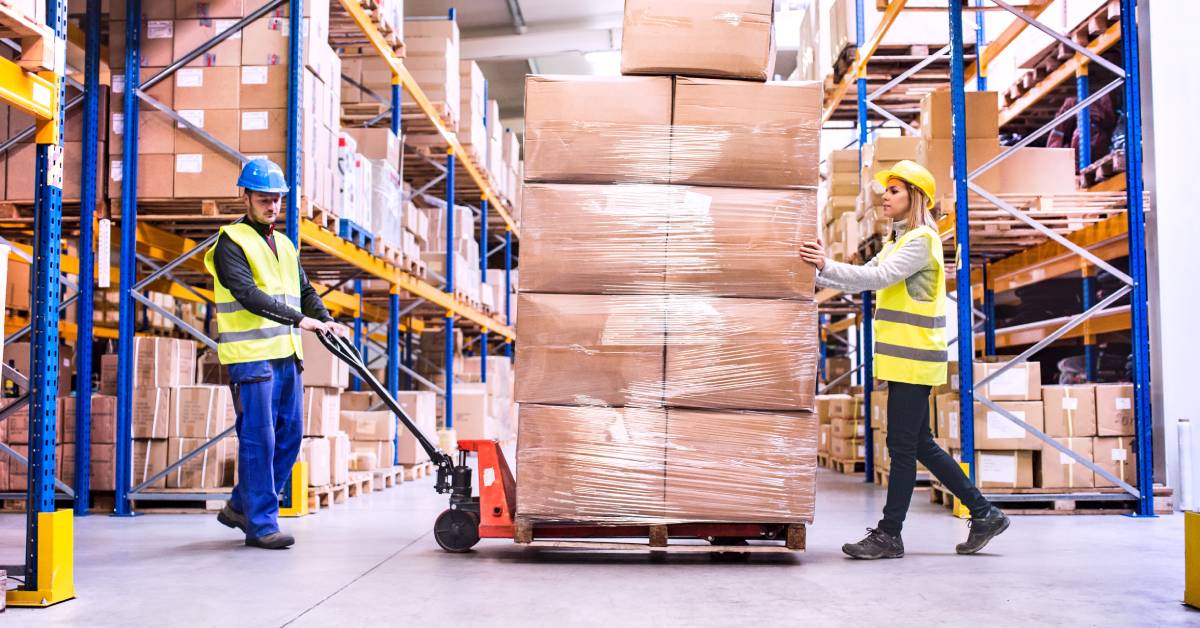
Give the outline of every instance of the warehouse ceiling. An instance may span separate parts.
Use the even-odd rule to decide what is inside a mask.
[[[522,133],[524,75],[531,73],[562,74],[619,74],[621,35],[624,0],[405,0],[405,12],[408,17],[446,16],[451,7],[456,8],[461,34],[461,58],[477,60],[489,84],[489,97],[499,101],[503,125]],[[776,73],[783,76],[790,74],[795,66],[795,45],[780,37]],[[788,11],[803,8],[809,0],[776,0],[777,9]]]

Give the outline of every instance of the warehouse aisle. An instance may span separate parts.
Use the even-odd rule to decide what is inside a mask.
[[[816,523],[809,533],[810,552],[798,558],[761,558],[748,564],[715,564],[705,557],[678,557],[657,565],[638,555],[604,557],[540,553],[486,540],[473,555],[446,555],[434,543],[429,528],[446,501],[430,489],[428,479],[347,503],[289,525],[299,544],[290,551],[271,553],[242,547],[238,536],[204,515],[149,515],[125,521],[99,515],[77,520],[77,580],[80,599],[46,611],[9,610],[0,621],[5,626],[89,625],[94,626],[202,625],[263,626],[461,625],[467,622],[506,625],[828,625],[973,623],[985,612],[1004,624],[1177,625],[1200,621],[1200,613],[1182,608],[1182,516],[1168,516],[1149,521],[1118,517],[1020,517],[986,556],[958,557],[952,547],[965,534],[964,525],[916,494],[906,537],[908,556],[900,561],[861,563],[843,559],[838,547],[875,520],[883,493],[854,479],[821,471]],[[18,560],[23,516],[0,515],[0,565]]]

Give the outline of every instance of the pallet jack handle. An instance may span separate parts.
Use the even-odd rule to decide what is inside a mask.
[[[416,426],[400,405],[371,372],[356,348],[346,339],[338,335],[319,330],[316,335],[329,352],[349,366],[384,402],[405,427],[413,434],[417,441],[437,467],[438,471],[435,487],[438,493],[451,493],[455,466],[452,458],[436,446]]]

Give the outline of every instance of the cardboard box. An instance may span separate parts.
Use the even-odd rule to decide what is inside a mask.
[[[999,377],[983,386],[976,386],[975,394],[996,401],[1034,401],[1041,400],[1041,371],[1039,362],[1026,362],[1017,364],[1003,372]],[[1001,362],[974,362],[974,381],[979,382],[1005,365]]]
[[[99,390],[100,394],[115,396],[117,394],[118,356],[115,354],[105,354],[100,357],[100,373]]]
[[[838,418],[831,421],[831,430],[830,434],[832,438],[853,439],[860,439],[865,438],[865,426],[862,420]]]
[[[213,444],[203,451],[170,472],[166,477],[166,488],[215,488],[225,486],[228,480],[232,480],[238,441],[234,438],[225,438]],[[205,445],[209,439],[205,438],[173,438],[163,442],[167,447],[167,465],[173,464],[186,455]],[[149,441],[152,445],[163,441]]]
[[[671,183],[775,189],[813,187],[819,184],[818,153],[823,87],[817,82],[774,82],[768,83],[680,77],[676,79],[671,138]],[[637,166],[626,157],[627,166]],[[739,103],[739,107],[730,107],[728,103]]]
[[[1034,488],[1034,452],[1030,450],[991,450],[989,451],[976,451],[976,485],[980,488]]]
[[[1136,433],[1135,414],[1133,405],[1134,393],[1132,384],[1099,384],[1095,386],[1096,398],[1097,436],[1131,436]]]
[[[665,515],[666,415],[664,410],[644,408],[552,406],[529,404],[521,406],[521,428],[518,432],[517,464],[521,474],[521,483],[517,491],[517,511],[536,520],[611,522],[649,518],[660,519]]]
[[[175,0],[175,17],[182,19],[232,18],[239,18],[245,15],[244,0]],[[157,3],[169,4],[169,0],[161,0]],[[119,2],[113,2],[114,6]],[[256,6],[252,4],[252,9]]]
[[[489,411],[490,406],[486,386],[482,384],[456,384],[454,388],[454,415],[451,427],[455,430],[460,439],[471,440],[486,440],[499,438],[496,422]]]
[[[174,24],[175,35],[173,49],[173,59],[178,59],[231,27],[238,20],[234,19],[177,19]],[[239,30],[189,63],[187,67],[238,66],[242,64],[242,53],[243,33]]]
[[[865,446],[863,440],[859,439],[849,439],[833,437],[831,432],[830,453],[831,457],[840,461],[849,461],[864,460],[866,455]]]
[[[195,363],[196,341],[171,338],[140,336],[134,339],[134,387],[169,387],[195,384]]]
[[[236,183],[240,170],[239,162],[227,154],[213,151],[205,151],[193,153],[181,153],[174,155],[174,198],[223,198],[239,196],[239,190]]]
[[[1068,148],[1049,148],[1027,147],[1019,150],[995,166],[999,180],[998,188],[988,190],[995,193],[1034,194],[1071,194],[1077,192],[1075,149]]]
[[[239,99],[241,67],[222,67],[182,68],[175,73],[174,80],[175,89],[174,94],[175,108],[180,109],[237,109],[241,106]]]
[[[339,390],[331,388],[306,386],[304,389],[303,406],[304,425],[303,432],[304,436],[317,437],[333,436],[339,431],[340,421],[341,402]]]
[[[876,390],[871,393],[871,420],[870,424],[873,429],[879,429],[882,435],[886,435],[888,431],[887,410],[888,391],[886,390]],[[931,411],[931,421],[936,426],[936,414]]]
[[[253,22],[244,29],[241,47],[241,66],[283,65],[287,64],[289,51],[288,38],[289,20],[282,17],[266,17]]]
[[[310,332],[302,332],[302,348],[304,355],[304,367],[303,380],[306,385],[339,388],[347,388],[349,379],[349,367],[330,353],[315,335]]]
[[[377,395],[373,392],[367,391],[343,391],[340,395],[340,409],[343,411],[368,411],[381,406],[381,401]]]
[[[436,394],[431,391],[400,391],[396,397],[397,401],[417,428],[431,441],[436,442],[437,432]],[[397,459],[398,464],[415,464],[429,460],[429,454],[421,447],[413,434],[407,428],[400,431]]]
[[[1041,450],[1042,441],[1000,413],[990,409],[981,403],[976,403],[974,409],[974,441],[977,449],[1011,450]],[[1044,428],[1043,406],[1041,402],[997,402],[999,406],[1019,419],[1040,430]]]
[[[107,119],[111,113],[124,111],[124,101],[126,77],[123,70],[114,69],[112,76],[112,85],[109,95],[107,113],[102,110],[101,115]],[[168,78],[159,82],[148,90],[144,90],[149,97],[169,107],[174,107],[174,82]],[[144,66],[140,68],[139,77],[141,82],[145,82],[166,68],[159,67],[148,67]],[[152,105],[139,98],[139,108],[142,112],[157,111]],[[28,124],[32,124],[32,119],[28,119]],[[79,129],[81,138],[83,129]],[[79,122],[82,128],[82,117]]]
[[[174,185],[175,156],[169,154],[139,155],[138,164],[137,191],[138,198],[149,199],[164,199],[173,197]],[[111,197],[120,198],[123,192],[123,161],[119,159],[112,159],[109,165],[110,184],[108,189]]]
[[[818,439],[818,453],[829,453],[832,427],[828,424],[819,424]]]
[[[392,466],[395,458],[395,440],[383,441],[357,441],[351,440],[350,470],[357,471],[365,471]]]
[[[944,393],[936,396],[935,400],[936,414],[936,432],[940,438],[947,439],[951,446],[957,448],[961,442],[960,432],[961,428],[961,422],[959,414],[960,400],[958,393]]]
[[[212,438],[234,425],[235,409],[230,389],[225,386],[200,385],[174,387],[171,392],[171,410],[169,434],[173,438]]]
[[[287,109],[288,69],[286,65],[261,65],[259,66],[242,66],[239,71],[238,86],[238,107],[244,110]]]
[[[999,136],[999,100],[997,92],[966,92],[965,123],[967,139],[993,139]],[[926,95],[921,101],[920,118],[920,127],[922,138],[952,140],[951,99],[950,89],[940,89]]]
[[[667,333],[665,398],[668,405],[705,409],[815,410],[815,393],[817,313],[815,303],[800,301],[715,298],[672,295],[667,298]]]
[[[1096,397],[1094,385],[1075,385],[1071,386],[1042,386],[1045,418],[1045,433],[1050,436],[1059,437],[1087,437],[1096,435]]]
[[[664,183],[669,179],[672,91],[671,77],[614,77],[533,75],[526,78],[525,101],[525,181],[530,182],[564,182],[587,183],[635,182]]]
[[[821,423],[831,423],[833,419],[842,418],[858,418],[861,413],[859,408],[855,406],[853,398],[847,394],[824,394],[815,396],[818,415]]]
[[[953,144],[950,139],[934,139],[924,138],[918,147],[916,161],[929,170],[935,179],[937,202],[954,197]],[[998,155],[1002,150],[997,137],[968,139],[966,143],[968,171],[972,171]],[[987,190],[994,190],[1000,187],[999,171],[995,168],[991,168],[972,181]]]
[[[115,396],[97,395],[92,395],[91,403],[90,434],[90,442],[94,444],[116,443],[116,400]],[[58,420],[63,429],[58,434],[58,443],[73,443],[78,442],[78,436],[76,430],[76,398],[72,396],[59,397],[60,403],[58,408],[59,416]]]
[[[350,458],[350,471],[370,471],[379,467],[379,454],[376,450],[375,443],[370,443],[370,449],[364,449],[352,450]]]
[[[715,412],[669,409],[667,422],[666,485],[666,518],[695,521],[799,523],[812,521],[815,496],[817,419],[813,413]]]
[[[330,460],[331,480],[333,484],[343,484],[349,481],[349,462],[351,451],[351,442],[348,435],[342,431],[333,436],[326,439],[330,442]]]
[[[357,144],[357,152],[361,154],[366,158],[372,160],[384,160],[391,164],[399,164],[401,145],[399,139],[389,128],[361,128],[347,127],[341,131],[354,138]]]
[[[396,436],[396,419],[390,411],[352,411],[342,410],[340,414],[340,428],[354,441],[394,441]]]
[[[168,66],[174,61],[174,52],[175,25],[172,18],[158,19],[146,17],[141,27],[139,48],[141,57],[140,66]],[[127,22],[124,19],[117,21],[115,17],[109,22],[111,36],[108,41],[109,65],[114,72],[125,68]],[[124,4],[120,2],[111,2],[110,4]],[[146,4],[157,4],[153,2]]]
[[[729,2],[664,2],[653,0],[626,0],[621,49],[621,74],[636,74],[705,76],[762,81],[772,78],[775,55],[772,0],[737,0]]]
[[[177,112],[189,122],[235,150],[239,147],[240,116],[238,110],[226,109],[203,110],[199,109],[190,109]],[[179,123],[175,123],[174,140],[174,152],[183,153],[196,153],[215,152],[215,147],[202,140],[190,129]]]
[[[175,152],[175,131],[176,123],[165,113],[158,111],[140,111],[138,118],[138,155],[169,154]],[[115,156],[123,154],[123,146],[125,126],[125,113],[118,111],[110,113],[109,136],[109,147],[110,155]],[[11,161],[19,161],[16,154]]]
[[[286,150],[287,142],[287,122],[286,109],[276,109],[254,110],[242,109],[239,136],[241,151],[247,154],[268,153],[278,153]]]
[[[1093,461],[1099,466],[1129,484],[1136,485],[1137,481],[1137,451],[1134,446],[1133,437],[1097,437],[1093,439]],[[1095,487],[1112,487],[1117,486],[1098,474],[1094,474]]]
[[[135,387],[133,393],[132,416],[132,438],[163,439],[170,437],[171,409],[171,389],[149,386]]]
[[[132,468],[132,485],[138,486],[153,476],[165,470],[168,464],[168,440],[133,440]],[[104,482],[98,481],[93,466],[93,490],[115,490],[115,479],[111,482]],[[146,488],[166,488],[168,478],[164,476]]]
[[[518,296],[518,322],[523,338],[517,345],[515,400],[522,403],[632,405],[661,404],[663,375],[663,329],[665,298],[658,296],[610,296],[526,294]]]
[[[1092,488],[1095,484],[1094,474],[1091,470],[1047,443],[1042,443],[1039,470],[1035,483],[1042,488]],[[1060,438],[1056,440],[1085,459],[1093,460],[1093,437],[1077,437],[1075,438]]]
[[[302,441],[300,459],[306,462],[308,466],[308,476],[309,486],[316,487],[330,485],[332,481],[331,462],[331,441],[325,438],[306,438]]]
[[[74,356],[74,347],[60,342],[57,349],[58,355],[58,391],[67,395],[72,389],[71,383],[74,372],[73,360]],[[31,348],[29,342],[14,342],[3,346],[3,358],[6,363],[20,373],[25,374],[30,373]],[[26,390],[26,387],[18,386],[22,390]],[[28,269],[28,265],[21,265]],[[0,381],[9,378],[3,377]]]

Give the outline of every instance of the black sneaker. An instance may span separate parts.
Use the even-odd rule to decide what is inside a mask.
[[[218,522],[227,527],[239,529],[244,533],[246,531],[247,523],[245,515],[234,510],[228,502],[227,502],[218,513],[217,518]]]
[[[842,545],[842,551],[851,558],[870,560],[884,558],[900,558],[904,556],[904,548],[901,536],[893,536],[881,530],[868,528],[868,535],[862,540],[856,543]]]
[[[983,517],[973,517],[968,521],[969,531],[968,539],[964,542],[957,545],[956,550],[958,554],[974,554],[981,550],[995,537],[1007,530],[1010,524],[1010,519],[999,509],[992,506]]]
[[[294,544],[295,540],[291,535],[280,532],[276,532],[259,537],[247,537],[245,543],[246,545],[260,548],[277,550],[278,549],[285,549]]]

